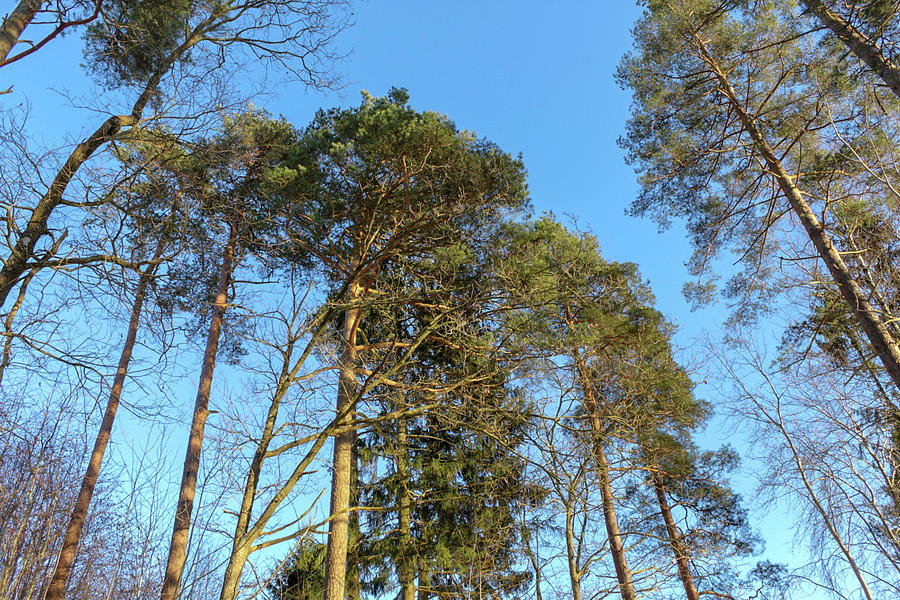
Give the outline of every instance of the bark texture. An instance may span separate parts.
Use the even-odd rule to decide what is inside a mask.
[[[0,27],[0,63],[4,62],[26,26],[31,22],[43,3],[43,0],[21,0],[16,7],[5,19]]]
[[[104,414],[66,531],[56,566],[45,593],[44,600],[64,600],[69,576],[78,546],[111,433],[134,348],[147,289],[152,281],[158,260],[165,246],[162,240],[157,246],[153,259],[139,279],[131,312],[127,333]]]
[[[684,587],[687,600],[699,600],[699,595],[691,573],[688,555],[682,541],[680,532],[675,522],[669,505],[661,476],[657,473],[653,473],[652,481],[660,510],[665,524],[668,540],[675,559],[678,573]]]
[[[340,372],[336,404],[336,414],[341,428],[334,439],[332,484],[331,488],[329,534],[327,549],[325,577],[326,581],[325,600],[344,600],[347,580],[347,562],[349,535],[349,513],[351,480],[353,433],[350,427],[353,420],[357,381],[356,369],[357,361],[356,334],[363,313],[357,305],[362,291],[360,284],[352,284],[349,291],[350,308],[345,311],[341,342],[342,346],[339,361]]]
[[[217,292],[213,308],[190,432],[169,552],[161,593],[161,600],[173,600],[177,597],[186,560],[187,548],[205,425],[209,413],[208,406],[222,323],[227,306],[228,287],[233,269],[234,258],[237,236],[237,228],[231,224],[219,275]]]
[[[802,0],[809,10],[813,14],[845,44],[847,48],[868,66],[892,91],[900,99],[900,67],[886,57],[881,47],[837,13],[829,9],[825,2],[818,0]]]
[[[699,35],[695,35],[695,45],[704,61],[708,64],[719,82],[720,87],[745,130],[749,134],[765,163],[768,170],[775,178],[777,183],[839,289],[843,297],[896,387],[900,390],[900,348],[883,321],[878,311],[871,304],[854,278],[820,222],[768,142],[747,107],[742,103],[723,70],[708,50]]]

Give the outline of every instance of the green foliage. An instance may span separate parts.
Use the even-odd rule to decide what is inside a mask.
[[[297,211],[288,256],[315,255],[326,273],[334,280],[343,280],[347,275],[368,270],[374,272],[393,260],[437,260],[437,255],[453,252],[458,260],[463,247],[484,244],[501,215],[525,209],[528,200],[522,161],[505,154],[495,145],[456,128],[447,117],[430,112],[417,112],[407,104],[408,94],[403,90],[394,90],[384,99],[365,94],[360,107],[320,111],[292,150],[290,165],[294,165],[299,175],[296,184]]]
[[[271,600],[319,600],[323,597],[325,586],[325,559],[327,546],[305,536],[293,551],[284,567],[278,571],[272,581],[267,587],[267,594]]]
[[[86,45],[84,53],[89,66],[109,87],[146,82],[165,62],[168,55],[180,44],[184,42],[189,31],[194,2],[190,0],[108,0],[102,3],[101,18],[89,26],[85,33]]]

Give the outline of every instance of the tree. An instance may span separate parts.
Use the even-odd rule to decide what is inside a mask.
[[[4,306],[8,296],[40,255],[43,239],[54,234],[50,218],[61,206],[67,208],[66,194],[74,179],[102,149],[148,125],[148,111],[159,112],[152,119],[158,122],[170,119],[189,134],[187,124],[193,119],[200,127],[207,113],[202,109],[196,114],[169,114],[164,104],[174,101],[179,88],[167,79],[178,66],[194,66],[196,78],[209,82],[217,69],[227,65],[219,57],[238,59],[237,49],[243,45],[257,58],[272,61],[310,85],[325,84],[327,78],[319,60],[328,61],[326,45],[345,24],[338,16],[332,22],[332,10],[343,6],[340,2],[323,1],[251,0],[220,3],[207,3],[115,0],[102,4],[99,18],[91,23],[86,32],[88,65],[108,87],[135,89],[135,96],[124,113],[111,115],[69,153],[56,172],[46,190],[33,204],[21,199],[9,207],[14,216],[7,231],[10,249],[0,268],[0,306]],[[102,187],[106,192],[115,187],[116,181],[107,181]],[[211,106],[222,104],[222,98],[211,98]],[[199,101],[197,89],[190,93]]]
[[[565,555],[573,598],[581,598],[583,582],[600,561],[601,552],[590,546],[588,522],[596,511],[602,514],[619,593],[625,599],[659,585],[651,579],[656,570],[665,581],[672,578],[664,557],[668,553],[689,598],[711,593],[723,596],[737,587],[727,580],[736,571],[729,558],[754,552],[757,538],[750,531],[738,498],[721,479],[721,472],[737,458],[730,452],[699,454],[691,440],[691,432],[706,421],[709,406],[693,397],[693,386],[684,369],[674,361],[668,324],[652,306],[652,296],[632,265],[604,261],[593,237],[568,231],[548,216],[533,222],[511,228],[499,270],[514,310],[507,315],[510,338],[508,353],[518,358],[531,386],[550,397],[537,403],[541,414],[534,441],[540,454],[532,459],[564,517]],[[673,505],[684,511],[690,530],[682,533],[674,521]],[[634,559],[643,548],[647,568],[633,569],[625,551]],[[713,572],[703,570],[699,587],[695,579],[706,556]]]
[[[221,136],[199,143],[195,153],[195,203],[201,213],[205,213],[213,228],[224,223],[228,235],[222,246],[222,257],[209,318],[209,328],[188,442],[167,566],[161,594],[162,600],[172,600],[176,597],[185,563],[194,497],[210,397],[211,388],[225,312],[229,303],[228,294],[234,270],[246,253],[270,249],[272,232],[280,223],[271,198],[278,198],[277,191],[284,183],[273,168],[281,164],[294,135],[293,129],[283,121],[271,120],[262,114],[250,112],[226,119]]]
[[[802,0],[808,10],[880,78],[896,96],[900,98],[900,66],[896,61],[896,55],[893,50],[895,37],[898,32],[896,23],[897,17],[896,7],[890,2],[883,1],[865,2],[844,2],[842,7],[831,6],[822,0]]]
[[[515,304],[525,307],[520,316],[513,315],[511,327],[520,341],[546,357],[546,369],[564,369],[564,384],[577,400],[578,412],[567,416],[584,428],[579,433],[594,461],[593,465],[602,499],[601,506],[619,590],[624,600],[634,600],[637,595],[625,552],[626,546],[617,515],[607,448],[614,437],[627,436],[628,428],[635,428],[633,406],[638,403],[646,414],[653,414],[653,405],[663,394],[644,399],[632,397],[621,383],[628,378],[652,375],[653,366],[643,363],[643,356],[653,360],[665,357],[668,350],[665,337],[661,336],[659,315],[649,307],[650,293],[639,281],[634,265],[608,263],[600,257],[595,238],[570,233],[550,218],[543,218],[514,232],[509,246],[505,251],[509,272],[506,276]],[[665,409],[678,414],[677,401],[690,397],[682,392],[667,400],[674,403]],[[675,370],[676,379],[685,375]]]
[[[11,13],[4,17],[0,30],[0,67],[16,62],[37,51],[53,39],[63,34],[69,29],[89,24],[99,16],[103,0],[75,0],[69,5],[65,3],[54,3],[56,6],[43,6],[49,4],[43,0],[20,0]],[[50,31],[41,31],[42,38],[37,41],[27,40],[28,49],[17,52],[12,56],[8,56],[17,43],[22,43],[19,39],[26,27],[38,25],[55,25]],[[48,13],[49,20],[40,23],[35,20],[41,12]],[[11,87],[2,93],[12,92]]]
[[[899,586],[897,518],[885,504],[880,488],[889,486],[896,466],[893,454],[883,438],[887,435],[864,405],[869,399],[858,381],[845,381],[841,370],[830,367],[816,356],[799,363],[769,367],[769,362],[749,338],[726,357],[717,352],[731,386],[732,397],[744,423],[754,427],[755,450],[765,468],[760,478],[762,492],[773,498],[789,495],[801,516],[799,529],[809,546],[813,561],[808,581],[821,588],[873,598],[895,595]]]
[[[635,52],[624,59],[619,74],[620,81],[634,91],[634,106],[623,146],[641,176],[642,192],[631,208],[635,214],[652,214],[664,225],[673,217],[687,218],[697,252],[692,262],[697,274],[707,269],[712,256],[724,245],[735,244],[748,269],[730,285],[737,295],[747,296],[760,289],[769,266],[763,261],[776,247],[783,251],[791,244],[789,225],[782,222],[792,216],[829,275],[896,387],[900,385],[900,349],[878,306],[837,249],[828,212],[841,205],[840,198],[817,196],[814,182],[830,175],[839,180],[839,170],[828,169],[827,157],[843,139],[857,139],[855,128],[867,106],[846,101],[844,80],[818,67],[826,61],[779,10],[770,3],[753,4],[686,1],[650,4],[635,31]],[[877,126],[861,132],[870,140],[885,130]]]
[[[299,208],[291,229],[295,255],[314,256],[333,285],[335,297],[344,306],[337,365],[340,374],[335,412],[342,431],[335,437],[325,598],[336,600],[344,598],[349,520],[350,484],[354,413],[361,393],[385,380],[377,368],[364,369],[358,349],[358,335],[369,337],[363,315],[368,305],[401,305],[414,300],[377,293],[378,275],[391,265],[425,265],[449,258],[459,265],[470,247],[485,246],[500,216],[523,206],[526,196],[522,163],[499,151],[496,146],[459,130],[445,117],[430,112],[420,113],[408,106],[406,91],[393,90],[386,99],[366,95],[361,107],[320,112],[302,136],[296,150]],[[385,340],[384,351],[392,355],[400,348],[407,357],[457,307],[434,306],[429,323],[406,339]],[[360,387],[358,377],[363,376],[367,384]],[[401,272],[404,277],[413,277],[415,272]],[[444,393],[441,385],[434,394]]]

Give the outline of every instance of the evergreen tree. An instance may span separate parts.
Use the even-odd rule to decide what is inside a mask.
[[[326,582],[326,599],[341,600],[345,594],[355,415],[359,399],[369,390],[390,382],[420,344],[448,321],[459,321],[470,302],[432,303],[427,299],[378,289],[381,274],[393,268],[395,278],[426,281],[437,263],[444,269],[465,264],[468,256],[483,250],[505,214],[520,210],[527,200],[522,162],[503,153],[493,144],[458,129],[445,116],[412,110],[404,90],[392,90],[387,99],[365,95],[361,107],[320,112],[293,149],[293,163],[298,174],[293,198],[294,218],[289,225],[290,243],[284,254],[289,261],[309,256],[331,284],[330,297],[344,311],[336,362],[340,374],[336,403],[336,419],[343,431],[335,436]],[[425,321],[393,338],[379,339],[377,318],[371,327],[365,315],[373,306],[385,310],[418,303],[424,309]],[[442,379],[431,384],[432,395],[439,398],[454,388],[454,382]]]

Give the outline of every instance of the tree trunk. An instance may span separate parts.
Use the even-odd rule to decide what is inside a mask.
[[[598,404],[590,384],[588,371],[584,362],[580,355],[580,351],[576,349],[574,358],[578,376],[584,397],[584,406],[589,416],[593,437],[592,450],[597,467],[598,483],[600,487],[604,519],[620,592],[623,600],[636,600],[631,573],[626,560],[624,545],[615,512],[614,501],[609,473],[609,465],[602,442],[603,425],[597,412]],[[574,323],[571,319],[571,311],[566,307],[567,325],[571,327]]]
[[[891,89],[896,96],[900,99],[900,67],[889,60],[878,45],[841,16],[833,11],[821,0],[802,0],[812,14],[816,16],[822,24],[828,28]]]
[[[112,429],[135,343],[146,292],[153,278],[154,272],[165,245],[162,237],[156,247],[153,259],[139,279],[131,312],[127,333],[104,414],[81,486],[66,531],[55,569],[45,593],[44,600],[64,600],[71,567],[76,554],[81,535]]]
[[[211,316],[210,325],[186,453],[179,496],[165,574],[161,592],[161,600],[174,600],[178,594],[185,565],[191,518],[199,468],[200,456],[206,420],[209,414],[208,405],[223,317],[227,306],[228,287],[232,273],[237,236],[237,227],[231,223],[219,276],[217,292]]]
[[[149,79],[132,106],[131,114],[110,116],[87,138],[76,146],[54,177],[47,191],[37,203],[27,224],[19,233],[9,255],[0,268],[0,309],[4,305],[10,292],[30,265],[28,261],[33,257],[36,246],[40,239],[48,233],[49,217],[62,201],[65,190],[80,168],[105,144],[115,139],[124,128],[136,125],[140,120],[146,106],[154,95],[163,77],[177,60],[200,40],[193,34],[161,62]]]
[[[610,545],[610,550],[613,560],[621,595],[623,600],[637,600],[630,570],[627,564],[624,547],[614,508],[614,501],[609,474],[609,466],[602,443],[599,439],[594,443],[594,451],[595,459],[598,464],[598,481],[601,493],[603,514]],[[592,422],[597,421],[596,425],[599,425],[599,420],[592,416]]]
[[[22,32],[25,28],[32,20],[42,4],[44,0],[21,0],[14,10],[9,14],[0,27],[0,64],[6,59],[13,47],[17,42]]]
[[[398,579],[401,589],[400,600],[415,600],[416,593],[415,576],[415,558],[411,526],[412,520],[412,508],[409,490],[409,455],[407,421],[404,417],[398,420],[399,429],[397,442],[396,461],[397,471],[401,481],[400,498],[398,517],[398,528],[400,535],[398,574]]]
[[[325,600],[344,600],[347,575],[347,562],[349,531],[349,512],[353,434],[349,428],[353,420],[357,382],[356,368],[357,364],[356,334],[363,313],[357,305],[362,293],[361,285],[353,282],[349,291],[349,307],[345,312],[341,341],[342,345],[339,361],[340,374],[336,403],[336,412],[340,425],[346,427],[334,437],[332,484],[331,488],[329,534],[327,549],[325,577],[326,581]]]
[[[795,184],[792,177],[785,169],[745,106],[738,99],[737,94],[715,59],[709,53],[704,42],[695,33],[695,45],[703,58],[709,65],[719,82],[721,88],[745,129],[752,139],[765,162],[768,170],[773,175],[795,214],[800,221],[852,312],[896,387],[900,390],[900,347],[853,277],[830,238]]]
[[[288,389],[290,380],[289,363],[285,360],[273,400],[269,408],[259,443],[250,464],[232,544],[232,550],[226,568],[220,593],[220,600],[235,600],[237,593],[242,571],[250,552],[253,539],[248,538],[248,531],[262,467],[270,443],[274,435],[274,430],[281,401]]]
[[[568,570],[573,600],[581,600],[581,593],[580,586],[581,574],[578,563],[578,555],[575,545],[575,529],[574,500],[573,495],[570,491],[566,507],[565,535]]]
[[[652,473],[652,481],[660,509],[665,525],[669,542],[675,558],[678,573],[684,587],[687,600],[699,600],[699,594],[694,583],[687,554],[682,542],[680,533],[674,521],[667,499],[661,476],[657,473]]]

